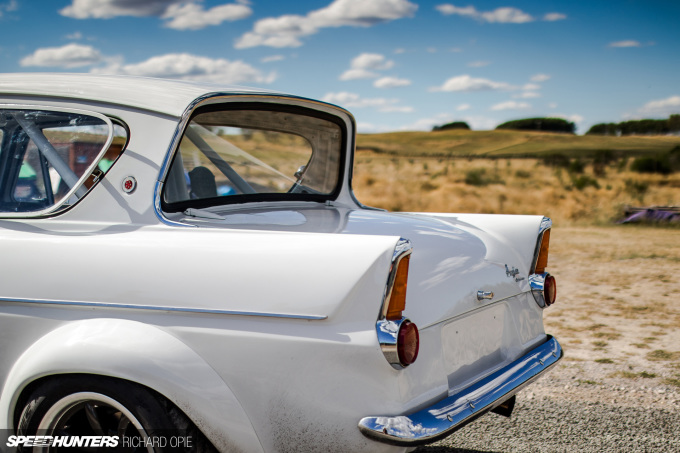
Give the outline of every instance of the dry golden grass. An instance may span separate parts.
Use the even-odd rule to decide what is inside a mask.
[[[512,214],[536,214],[549,216],[559,225],[607,224],[620,217],[625,205],[680,205],[680,172],[670,175],[640,174],[629,171],[625,159],[615,162],[596,172],[592,164],[587,164],[582,174],[568,172],[565,168],[546,166],[543,160],[533,159],[438,158],[426,157],[413,158],[393,157],[368,151],[359,151],[356,157],[353,185],[358,199],[365,204],[396,211],[507,213]],[[579,189],[579,183],[588,185]]]

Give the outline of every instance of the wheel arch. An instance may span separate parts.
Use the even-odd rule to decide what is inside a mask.
[[[97,318],[66,323],[48,333],[36,341],[19,357],[8,374],[0,400],[0,426],[11,427],[15,425],[15,409],[27,392],[43,379],[76,374],[97,375],[129,381],[143,386],[161,395],[181,410],[220,451],[263,451],[251,422],[235,395],[214,369],[186,344],[161,328],[136,321],[106,318]]]

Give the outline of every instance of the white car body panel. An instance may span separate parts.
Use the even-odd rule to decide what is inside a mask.
[[[541,309],[534,299],[528,279],[543,218],[539,216],[497,216],[468,214],[390,213],[367,209],[354,200],[349,179],[352,164],[354,121],[350,114],[334,106],[259,90],[116,76],[0,74],[0,107],[16,103],[88,110],[118,119],[130,129],[128,146],[100,183],[67,212],[45,218],[0,219],[0,249],[13,259],[0,261],[0,385],[0,427],[15,427],[15,405],[22,390],[36,379],[73,373],[98,374],[137,382],[157,391],[183,410],[220,452],[309,451],[407,451],[407,447],[374,442],[356,428],[360,418],[372,414],[408,414],[452,395],[494,373],[545,341]],[[248,203],[207,208],[215,219],[162,211],[159,197],[171,157],[193,108],[245,101],[305,108],[337,116],[348,132],[342,183],[334,199],[325,204],[301,201]],[[386,361],[375,331],[395,248],[401,236],[413,244],[404,315],[420,327],[420,354],[415,364],[397,370]],[[121,183],[131,175],[139,183],[133,193],[125,193]],[[479,301],[477,291],[494,292],[493,299]]]

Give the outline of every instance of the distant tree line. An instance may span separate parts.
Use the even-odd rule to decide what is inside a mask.
[[[434,126],[432,130],[433,131],[437,131],[454,130],[459,129],[466,130],[470,130],[470,129],[469,125],[465,122],[461,121],[455,121],[457,122],[452,122],[448,123],[438,126]]]
[[[538,131],[568,133],[573,134],[575,130],[575,124],[562,118],[551,118],[532,118],[509,121],[501,124],[496,127],[496,130],[503,129],[517,130]]]
[[[585,135],[612,135],[616,136],[623,135],[663,135],[671,133],[680,133],[680,114],[673,114],[667,119],[656,120],[654,119],[647,119],[627,121],[618,123],[601,123],[593,125]]]

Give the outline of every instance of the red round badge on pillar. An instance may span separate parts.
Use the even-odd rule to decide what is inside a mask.
[[[136,187],[137,187],[137,183],[135,178],[131,176],[127,176],[122,182],[122,188],[125,193],[129,194],[135,191]]]

